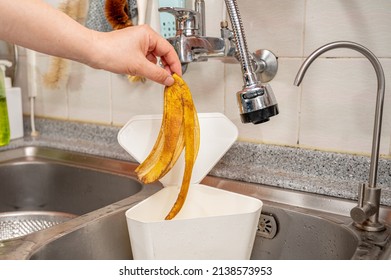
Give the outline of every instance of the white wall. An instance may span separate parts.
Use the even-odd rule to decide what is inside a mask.
[[[241,140],[337,151],[352,153],[369,153],[371,148],[373,122],[376,93],[376,77],[372,66],[360,53],[350,50],[335,50],[317,60],[310,68],[300,88],[292,85],[295,75],[305,57],[321,45],[338,40],[348,40],[357,42],[365,46],[378,56],[383,66],[386,78],[386,95],[384,111],[381,154],[391,155],[391,87],[391,32],[391,0],[238,0],[250,51],[262,48],[272,50],[279,58],[279,72],[271,84],[279,104],[280,114],[267,123],[255,126],[251,124],[241,124],[235,94],[243,86],[239,64],[225,65],[217,61],[192,64],[184,77],[192,91],[199,112],[223,112],[238,126]],[[77,63],[72,63],[70,77],[67,85],[59,90],[52,91],[40,86],[40,91],[37,101],[36,111],[39,116],[116,125],[123,125],[132,115],[161,113],[163,87],[149,82],[145,84],[127,82],[125,77],[93,69]],[[206,0],[207,14],[207,35],[212,36],[219,36],[219,23],[222,16],[222,1]],[[29,107],[27,98],[26,73],[24,52],[21,50],[21,64],[18,82],[24,92],[24,111],[28,115]],[[46,73],[50,58],[40,54],[38,60],[40,74]]]

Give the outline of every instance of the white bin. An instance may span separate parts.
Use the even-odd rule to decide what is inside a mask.
[[[252,249],[263,202],[254,198],[207,186],[199,183],[208,173],[235,141],[237,137],[237,128],[223,115],[219,113],[199,113],[199,117],[201,134],[199,154],[193,170],[192,180],[186,201],[181,211],[173,220],[163,220],[176,200],[183,176],[184,164],[183,154],[172,170],[160,180],[165,188],[131,208],[126,213],[127,222],[133,255],[134,259],[249,259]],[[137,116],[131,119],[121,130],[118,136],[118,140],[121,146],[137,160],[141,162],[147,157],[154,143],[160,128],[161,120],[161,116]]]

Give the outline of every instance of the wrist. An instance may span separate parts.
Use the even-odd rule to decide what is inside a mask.
[[[105,45],[100,43],[103,41],[100,39],[101,35],[101,32],[86,28],[87,30],[82,45],[80,45],[79,55],[77,59],[78,61],[91,67],[97,69],[101,69],[102,53],[104,53],[101,48]]]

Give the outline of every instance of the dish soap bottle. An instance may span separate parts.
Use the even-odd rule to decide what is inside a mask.
[[[8,144],[10,140],[10,128],[8,114],[6,98],[5,83],[5,68],[8,67],[12,66],[12,63],[6,60],[0,60],[0,146],[3,146]]]

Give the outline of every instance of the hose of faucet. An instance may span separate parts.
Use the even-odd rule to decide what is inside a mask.
[[[244,84],[248,87],[248,86],[257,85],[258,81],[250,59],[249,53],[244,30],[241,18],[239,12],[236,0],[225,0],[226,5],[227,9],[231,22],[234,36],[235,40],[240,63],[242,68]]]

